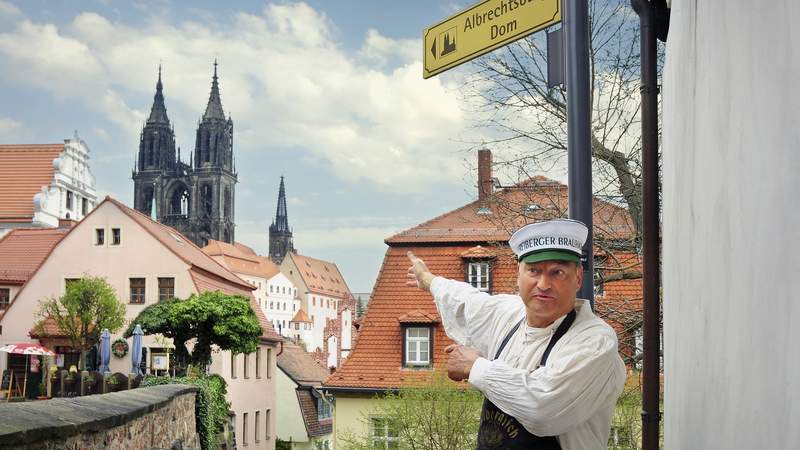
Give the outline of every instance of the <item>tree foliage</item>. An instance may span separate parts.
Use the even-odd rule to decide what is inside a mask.
[[[131,324],[125,332],[125,336],[130,336],[138,323],[146,335],[159,334],[172,339],[175,346],[175,356],[178,361],[189,362],[196,367],[203,368],[210,362],[212,344],[223,350],[229,350],[235,353],[250,353],[256,351],[262,331],[258,318],[251,308],[248,300],[240,296],[232,296],[216,291],[191,296],[186,300],[176,299],[165,300],[144,309]],[[193,349],[190,354],[185,344],[194,339]]]
[[[48,320],[52,321],[68,338],[73,348],[80,350],[81,354],[81,361],[79,365],[83,366],[86,352],[98,343],[103,329],[107,329],[112,333],[120,329],[124,323],[126,309],[124,304],[119,301],[113,288],[101,277],[87,276],[67,283],[65,294],[57,298],[53,297],[40,301],[35,328],[39,333],[45,333],[45,325]]]
[[[633,242],[636,246],[641,238],[641,143],[639,79],[640,75],[639,19],[627,0],[588,0],[590,19],[591,134],[595,195],[623,205],[630,211],[635,232]],[[480,124],[492,132],[493,139],[479,144],[509,149],[508,157],[499,161],[500,166],[512,177],[527,181],[534,173],[548,172],[558,165],[563,165],[567,152],[567,126],[566,89],[562,87],[549,88],[547,81],[547,56],[545,33],[537,33],[475,60],[462,91],[478,111],[485,113],[486,119]]]
[[[223,431],[224,424],[228,418],[228,413],[230,406],[226,399],[226,382],[220,375],[210,375],[209,376],[175,377],[145,377],[141,384],[142,387],[170,384],[187,384],[197,386],[199,391],[195,410],[197,429],[202,450],[211,450],[219,448],[217,440],[219,433]]]
[[[483,396],[479,391],[449,381],[443,371],[438,370],[421,382],[416,382],[400,389],[398,392],[390,392],[383,395],[372,410],[362,415],[362,421],[368,430],[373,425],[370,421],[378,421],[382,424],[389,424],[390,434],[397,436],[401,448],[415,450],[450,450],[475,448]],[[372,436],[344,432],[339,437],[345,443],[344,448],[352,450],[362,450],[385,447],[376,445]]]

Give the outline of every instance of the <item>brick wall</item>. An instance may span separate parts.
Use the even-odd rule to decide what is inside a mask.
[[[73,398],[63,398],[32,402],[0,404],[0,449],[41,450],[62,449],[77,450],[81,449],[130,450],[160,448],[181,448],[185,450],[200,449],[195,420],[195,401],[197,388],[185,385],[163,385],[107,394]]]

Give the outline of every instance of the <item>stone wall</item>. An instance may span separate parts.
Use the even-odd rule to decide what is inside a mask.
[[[195,421],[195,404],[197,387],[185,385],[163,385],[106,394],[72,398],[62,398],[33,402],[0,404],[0,449],[41,450],[80,450],[84,449],[125,450],[151,449],[155,448],[193,450],[200,448]]]

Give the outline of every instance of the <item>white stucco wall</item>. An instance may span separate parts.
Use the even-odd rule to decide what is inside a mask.
[[[762,3],[740,0],[674,0],[664,76],[663,246],[665,387],[665,444],[667,449],[800,449],[800,359],[796,357],[800,333],[800,276],[800,198],[800,95],[796,87],[800,69],[800,1],[784,0]]]
[[[291,335],[289,328],[289,323],[296,313],[300,302],[295,300],[296,292],[296,288],[289,278],[282,273],[278,273],[266,281],[264,311],[276,331],[280,330],[280,334],[287,337]]]
[[[276,404],[277,369],[276,358],[279,344],[270,344],[262,342],[260,346],[260,371],[256,366],[256,353],[231,355],[231,351],[216,351],[212,356],[211,373],[221,374],[227,384],[227,396],[231,403],[231,409],[236,415],[236,434],[237,448],[264,450],[274,450],[277,419]],[[244,447],[244,427],[245,413],[247,413],[247,445]],[[258,426],[259,441],[255,442],[256,428]],[[245,373],[245,360],[247,360],[248,369]],[[231,370],[234,363],[236,365],[235,370]],[[258,424],[255,420],[258,411]]]
[[[277,421],[277,437],[284,441],[290,441],[298,443],[310,442],[305,425],[296,391],[298,385],[282,370],[278,367],[277,374],[277,387],[276,391],[277,403],[279,405]]]

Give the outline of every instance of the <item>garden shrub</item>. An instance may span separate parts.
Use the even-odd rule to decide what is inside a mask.
[[[216,449],[217,434],[222,431],[227,418],[230,405],[226,400],[226,381],[218,375],[183,377],[147,376],[141,382],[141,387],[171,384],[185,384],[197,386],[200,390],[196,402],[196,424],[202,449],[207,450]]]

